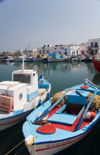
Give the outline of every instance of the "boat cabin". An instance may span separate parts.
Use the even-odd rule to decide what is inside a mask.
[[[37,71],[33,70],[23,70],[25,71],[19,70],[17,70],[12,72],[12,81],[4,81],[0,82],[0,109],[1,109],[8,112],[14,111],[25,105],[26,103],[31,101],[33,99],[38,96],[38,76]]]
[[[36,70],[23,70],[25,71],[19,70],[15,70],[17,71],[13,71],[12,76],[12,81],[16,81],[27,84],[27,102],[29,102],[38,95],[38,74]]]

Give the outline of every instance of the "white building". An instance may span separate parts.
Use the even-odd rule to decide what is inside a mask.
[[[47,53],[51,53],[52,49],[51,51],[52,47],[51,45],[45,45],[42,47],[37,48],[37,54],[38,56],[43,55],[43,56],[49,54]]]
[[[34,50],[28,50],[29,57],[37,57],[37,49],[32,49]]]
[[[87,54],[87,50],[88,44],[86,43],[82,43],[78,46],[80,47],[80,51],[81,55]]]
[[[82,54],[80,52],[80,47],[77,45],[68,45],[66,50],[67,54],[65,55],[74,55],[74,56]]]
[[[48,54],[48,53],[52,54],[53,53],[60,53],[62,55],[76,55],[80,54],[80,47],[77,45],[57,45],[53,46],[49,45],[44,45],[43,47],[37,48],[37,55],[44,55],[44,56]]]
[[[89,39],[88,44],[88,53],[92,55],[99,54],[100,54],[100,38],[96,39]]]

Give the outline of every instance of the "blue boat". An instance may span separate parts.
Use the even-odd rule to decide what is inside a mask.
[[[64,94],[53,104],[52,103],[52,99],[49,100],[43,104],[29,115],[26,119],[25,123],[23,125],[22,130],[25,140],[25,144],[28,149],[29,153],[32,155],[36,154],[37,155],[49,155],[57,153],[69,147],[77,142],[87,135],[95,125],[99,119],[100,117],[100,109],[98,105],[98,109],[93,108],[97,103],[94,102],[95,98],[100,99],[100,90],[92,82],[87,79],[86,79],[84,84],[77,85],[65,90],[60,93]],[[59,104],[64,98],[65,102],[62,106],[58,106]]]

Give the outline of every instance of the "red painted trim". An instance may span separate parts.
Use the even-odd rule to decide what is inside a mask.
[[[78,140],[83,137],[87,134],[88,134],[88,133],[91,129],[83,135],[78,138],[76,138],[76,139],[71,141],[64,144],[59,145],[52,147],[40,149],[36,150],[36,152],[46,150],[54,148],[65,145],[69,144],[77,140]]]
[[[1,124],[0,125],[0,126],[12,123],[17,121],[26,117],[25,115],[24,117],[22,117],[16,120],[9,122]]]

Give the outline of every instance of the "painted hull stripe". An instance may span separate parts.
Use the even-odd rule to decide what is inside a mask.
[[[1,126],[8,124],[13,123],[22,119],[26,117],[25,115],[24,117],[22,117],[13,121],[1,124],[0,125]]]
[[[77,140],[81,139],[83,137],[88,134],[88,133],[91,129],[90,130],[78,138],[69,142],[68,142],[64,144],[59,145],[52,147],[41,149],[36,150],[36,152],[45,150],[54,148],[65,145],[72,143]]]

